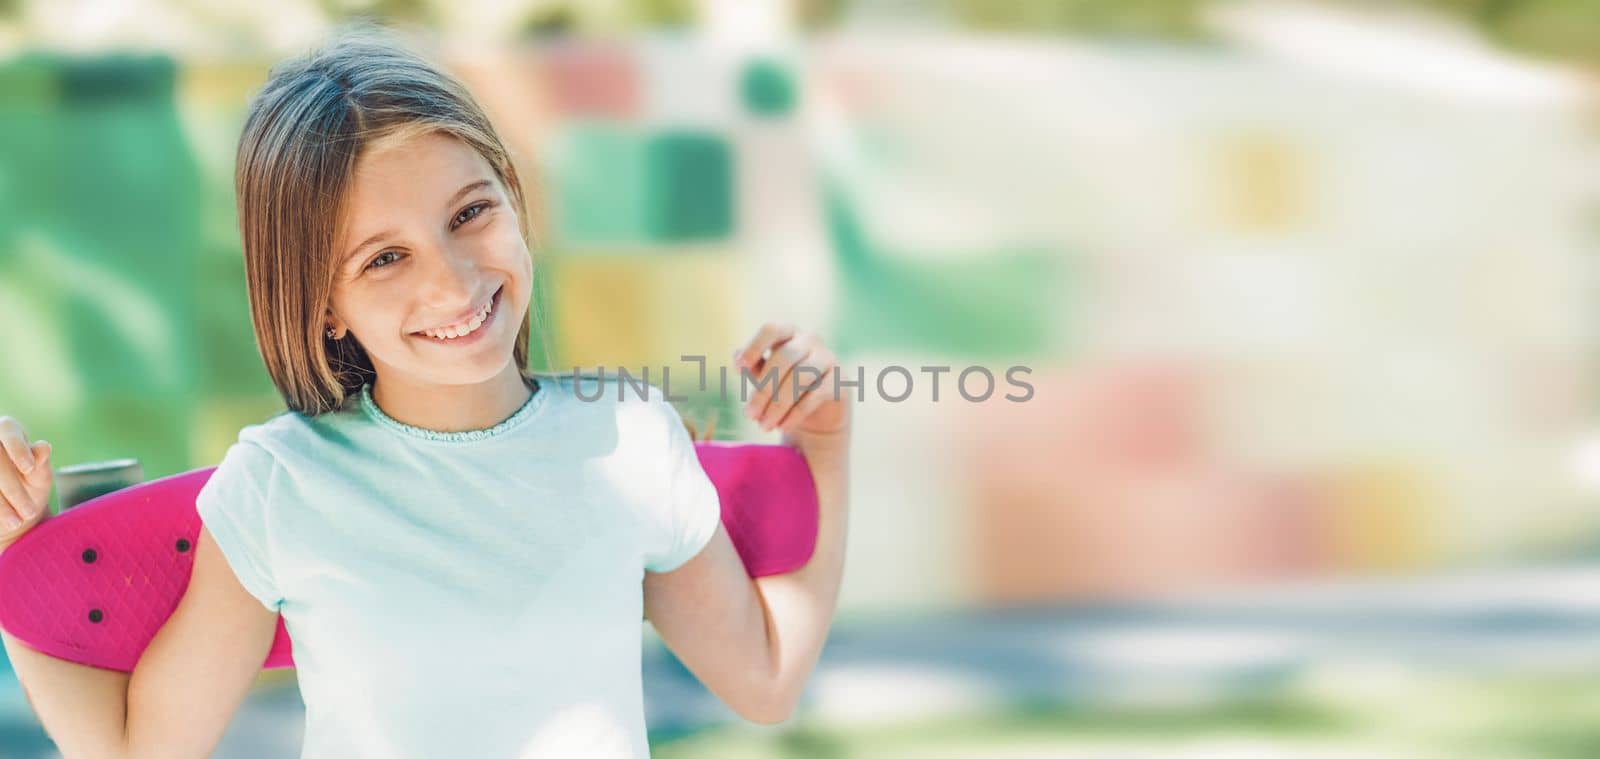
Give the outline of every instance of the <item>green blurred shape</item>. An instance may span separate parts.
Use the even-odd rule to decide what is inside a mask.
[[[1057,329],[1058,301],[1065,296],[1065,266],[1061,252],[1041,247],[1011,247],[926,258],[890,254],[867,236],[856,207],[842,189],[829,183],[824,192],[828,230],[839,263],[842,288],[836,333],[841,353],[910,349],[973,360],[1017,360],[1048,355]]]
[[[741,77],[741,93],[743,102],[751,114],[764,117],[779,117],[788,115],[792,111],[796,98],[796,83],[790,71],[778,61],[762,58],[747,62]]]
[[[555,222],[561,238],[569,244],[601,246],[641,242],[647,237],[644,218],[643,176],[645,144],[638,130],[623,125],[600,122],[579,122],[571,125],[558,139],[549,163]]]
[[[0,64],[0,262],[14,253],[16,238],[26,220],[35,219],[42,209],[41,200],[56,196],[59,179],[53,170],[55,135],[53,118],[59,99],[58,78],[52,66],[37,57],[23,57]]]
[[[726,140],[710,133],[690,131],[667,131],[651,136],[646,153],[646,232],[651,242],[675,242],[721,240],[731,236],[733,220],[732,157]]]
[[[49,313],[34,316],[63,321],[75,381],[85,389],[84,402],[69,419],[40,420],[64,457],[62,464],[133,456],[147,463],[153,477],[187,468],[187,440],[196,376],[194,277],[199,225],[197,173],[181,129],[173,95],[176,66],[165,56],[120,54],[86,57],[33,53],[0,66],[0,128],[6,136],[0,155],[0,183],[27,213],[7,217],[0,236],[0,267],[29,280],[28,285],[55,294]],[[36,241],[30,249],[50,251],[42,263],[9,256],[23,239]],[[5,398],[18,415],[28,413],[28,398]]]
[[[591,121],[572,124],[557,141],[549,163],[554,222],[564,246],[569,250],[726,239],[731,234],[733,217],[732,158],[727,141],[715,134],[685,130],[670,130],[652,134],[625,125]]]
[[[244,123],[247,98],[266,80],[266,63],[231,59],[184,62],[178,73],[177,96],[197,174],[199,227],[195,269],[196,351],[201,358],[197,367],[197,392],[201,399],[196,415],[190,450],[196,465],[215,463],[226,446],[214,446],[216,439],[232,443],[239,427],[270,415],[249,416],[262,410],[262,399],[281,401],[262,365],[256,346],[246,295],[244,265],[235,206],[233,164],[237,140]],[[240,409],[235,416],[218,416],[215,408]]]

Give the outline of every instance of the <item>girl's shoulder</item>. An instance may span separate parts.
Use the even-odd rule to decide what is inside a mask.
[[[246,425],[238,431],[236,446],[248,446],[259,450],[261,458],[269,458],[280,464],[307,458],[326,457],[330,448],[340,447],[339,441],[346,436],[336,417],[347,412],[339,411],[313,416],[286,409],[262,421]]]

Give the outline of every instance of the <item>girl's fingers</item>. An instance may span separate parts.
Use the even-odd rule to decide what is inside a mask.
[[[26,519],[37,513],[37,508],[14,465],[7,463],[0,463],[0,501],[4,502],[0,507],[0,532],[9,532],[17,527]]]
[[[4,448],[7,456],[19,472],[25,473],[31,470],[35,463],[26,439],[26,432],[18,421],[10,417],[0,417],[0,447]]]
[[[829,392],[822,390],[835,373],[837,367],[830,365],[818,380],[818,389],[809,390],[799,402],[782,419],[778,424],[779,428],[786,433],[790,431],[830,398]]]
[[[736,354],[735,367],[749,367],[753,373],[768,350],[793,338],[796,333],[794,325],[787,323],[768,323],[761,325],[753,337]]]
[[[781,359],[781,352],[789,343],[787,342],[773,349],[770,356],[763,353],[763,349],[757,351],[754,358],[747,361],[744,357],[749,348],[742,350],[739,359],[741,370],[757,381],[764,380]],[[758,384],[755,393],[747,403],[747,410],[754,407],[756,399],[764,397],[765,385]]]
[[[53,445],[44,439],[32,443],[31,450],[36,463],[33,470],[22,477],[29,496],[40,511],[47,507],[53,479],[53,471],[50,460],[53,449]]]
[[[760,422],[763,429],[769,430],[777,427],[802,398],[814,392],[820,376],[830,364],[831,359],[822,348],[818,347],[810,351],[787,370],[780,384],[777,395],[762,414]]]
[[[799,341],[790,341],[777,348],[766,362],[760,377],[764,380],[746,407],[747,414],[759,423],[764,424],[771,404],[774,399],[788,394],[785,387],[790,369],[804,359],[809,353],[808,348]]]
[[[797,393],[795,386],[795,378],[797,369],[805,364],[809,357],[809,353],[790,360],[786,360],[772,373],[779,378],[773,385],[766,403],[757,410],[755,419],[762,430],[769,430],[789,407],[795,402]]]

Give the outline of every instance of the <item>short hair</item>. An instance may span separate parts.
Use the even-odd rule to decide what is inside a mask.
[[[338,234],[348,207],[348,191],[358,157],[378,143],[436,132],[451,135],[483,155],[512,199],[525,242],[529,233],[523,188],[509,153],[485,113],[462,83],[399,43],[389,32],[366,26],[344,29],[322,48],[275,66],[263,87],[251,102],[236,154],[235,188],[251,315],[258,349],[272,381],[290,410],[313,416],[336,409],[377,376],[365,349],[352,337],[333,341],[324,334],[324,320],[336,275]],[[524,319],[516,338],[513,360],[527,376],[530,319]]]

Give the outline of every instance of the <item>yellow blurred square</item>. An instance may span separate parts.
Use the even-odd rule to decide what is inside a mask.
[[[675,251],[656,253],[569,256],[551,259],[552,282],[551,295],[558,369],[568,371],[574,367],[623,366],[635,371],[649,366],[654,383],[662,366],[682,366],[681,355],[704,355],[710,368],[723,364],[739,338],[735,321],[742,312],[737,284],[736,258],[718,250]]]

